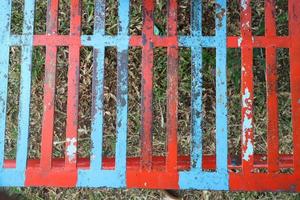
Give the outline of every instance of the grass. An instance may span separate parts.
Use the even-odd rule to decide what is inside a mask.
[[[125,189],[89,189],[31,188],[10,188],[5,190],[10,195],[23,199],[164,199],[164,192],[157,190]],[[93,66],[93,47],[81,47],[80,66],[78,152],[79,157],[89,157],[91,145],[91,90]],[[139,107],[141,99],[141,48],[129,47],[129,95],[127,156],[138,156],[140,152],[141,113]],[[154,55],[154,74],[153,109],[154,113],[153,136],[153,147],[155,155],[164,155],[166,134],[166,63],[167,57],[165,48],[155,48]],[[227,71],[228,87],[229,153],[236,156],[240,155],[240,147],[241,119],[240,112],[241,106],[240,85],[241,65],[239,49],[228,49]],[[41,126],[43,103],[43,87],[44,77],[45,47],[35,47],[33,54],[30,125],[29,158],[39,158],[40,154]],[[190,106],[191,76],[191,51],[187,48],[180,48],[179,66],[178,145],[180,154],[189,155],[191,138],[190,132],[191,114]],[[215,76],[215,49],[204,49],[203,54],[203,107],[204,153],[209,154],[215,153]],[[106,48],[105,67],[104,104],[104,155],[113,157],[115,140],[116,100],[116,51],[114,47]],[[289,76],[289,57],[287,49],[279,49],[277,53],[279,81],[278,88],[280,118],[279,122],[280,136],[280,153],[292,153],[291,120]],[[59,47],[57,58],[57,66],[55,108],[54,157],[63,157],[65,137],[68,56],[68,47]],[[5,158],[15,158],[17,131],[18,99],[20,76],[20,48],[12,47],[10,57],[9,92],[7,117],[6,150]],[[265,72],[265,54],[263,49],[256,49],[254,53],[255,85],[255,149],[257,153],[265,152],[266,144]],[[258,192],[239,192],[179,191],[184,199],[252,199],[256,198],[267,199],[299,198],[298,194]],[[142,29],[142,9],[141,0],[131,0],[129,35],[141,35]],[[166,0],[156,0],[154,18],[157,35],[166,35],[167,19],[166,20],[167,9]],[[179,5],[178,16],[178,32],[181,36],[190,34],[190,11],[189,0],[182,0]],[[82,0],[82,34],[93,34],[94,12],[93,0]],[[118,19],[116,0],[107,0],[105,33],[109,35],[116,35],[118,31],[117,23]],[[47,0],[36,0],[35,29],[35,34],[46,34],[46,20]],[[239,26],[239,9],[238,0],[229,2],[228,13],[228,35],[240,35]],[[288,32],[287,21],[287,0],[279,0],[276,9],[277,34],[286,36]],[[253,35],[264,35],[263,0],[253,2]],[[61,0],[59,9],[58,34],[69,34],[69,7],[70,0]],[[214,35],[213,1],[204,0],[203,35]],[[21,34],[23,17],[22,12],[24,0],[13,0],[14,4],[12,23],[12,33]]]

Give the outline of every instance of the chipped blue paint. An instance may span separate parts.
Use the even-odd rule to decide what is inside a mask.
[[[192,138],[191,161],[191,170],[179,172],[179,183],[180,189],[198,189],[221,190],[228,190],[229,188],[228,182],[227,159],[227,107],[226,62],[226,0],[216,0],[217,9],[216,12],[218,16],[216,20],[216,36],[202,36],[202,23],[201,25],[202,15],[201,0],[192,0],[192,14],[191,18],[192,36],[183,36],[179,38],[179,46],[191,47],[192,53],[192,125]],[[202,47],[212,47],[216,48],[216,157],[216,172],[204,172],[202,169],[202,131],[201,126],[202,116],[201,112],[202,108],[202,77],[201,73],[202,63]]]
[[[11,0],[7,1],[1,1],[0,6],[0,42],[1,40],[0,47],[0,84],[0,138],[0,168],[4,167],[3,166],[4,152],[5,132],[6,118],[7,96],[8,77],[9,59],[9,42],[11,14]]]
[[[216,38],[213,36],[200,36],[193,35],[189,36],[180,36],[178,40],[179,44],[179,46],[186,47],[190,47],[195,46],[211,48],[215,48],[217,43]]]
[[[29,130],[30,103],[31,85],[31,65],[32,59],[33,37],[34,16],[35,4],[35,0],[26,0],[24,4],[23,38],[26,40],[26,44],[21,42],[15,45],[22,46],[20,85],[19,109],[18,118],[18,135],[16,159],[16,168],[4,169],[0,169],[0,186],[24,186],[26,165]],[[7,80],[9,52],[10,36],[10,23],[11,1],[2,1],[0,7],[0,22],[5,24],[0,24],[0,28],[4,28],[6,30],[1,30],[1,41],[3,41],[0,48],[1,61],[0,62],[0,78],[1,82],[0,97],[5,102],[0,105],[0,110],[2,110],[0,117],[1,123],[0,121],[1,143],[1,149],[0,153],[1,167],[3,167],[3,155],[4,151],[2,151],[4,147],[5,122],[7,91]]]
[[[249,140],[248,138],[247,144],[247,148],[243,156],[243,160],[249,161],[251,155],[252,157],[253,154],[253,145],[250,138]]]
[[[193,168],[200,169],[202,166],[202,131],[201,127],[202,119],[202,75],[201,71],[202,67],[202,48],[198,46],[199,47],[193,47],[192,50],[192,72],[193,76],[192,81],[192,89],[191,94],[192,108],[191,112],[192,118],[192,137],[193,137],[192,141],[191,158],[192,156],[191,162],[191,166],[192,164]]]
[[[227,77],[226,79],[227,73],[226,67],[227,61],[227,48],[226,17],[226,0],[221,0],[216,2],[220,6],[217,6],[216,12],[219,16],[216,21],[216,83],[216,158],[216,170],[220,177],[226,176],[227,184],[222,185],[224,189],[228,189],[228,182],[227,159],[228,154],[227,149],[228,149],[227,142]]]
[[[93,101],[92,106],[93,110],[92,117],[92,139],[91,162],[90,169],[86,170],[79,170],[77,186],[82,187],[113,187],[118,188],[126,186],[126,148],[127,126],[128,94],[128,70],[127,66],[129,41],[128,31],[129,19],[129,0],[120,1],[118,6],[119,20],[119,32],[117,36],[106,36],[104,27],[105,11],[105,0],[97,0],[95,3],[95,22],[94,35],[90,35],[82,36],[81,42],[83,46],[94,46],[94,59],[93,96]],[[102,162],[103,113],[103,94],[104,56],[105,46],[117,46],[118,52],[118,62],[117,66],[118,74],[118,84],[117,88],[118,92],[117,97],[117,137],[115,158],[116,158],[115,170],[101,170]]]

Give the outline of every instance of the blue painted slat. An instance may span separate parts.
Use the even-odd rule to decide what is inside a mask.
[[[78,175],[77,186],[82,187],[88,186],[91,187],[97,187],[100,182],[103,184],[103,180],[111,180],[110,174],[101,173],[102,160],[103,128],[103,94],[104,72],[104,57],[105,51],[104,47],[105,21],[105,0],[96,0],[95,2],[94,31],[93,35],[88,37],[92,37],[96,40],[88,45],[95,47],[94,48],[93,80],[92,87],[93,96],[92,101],[92,112],[91,135],[92,145],[90,161],[90,169],[86,170],[79,170]],[[82,39],[82,45],[85,45],[84,41]]]
[[[202,48],[198,46],[194,46],[191,50],[192,62],[192,82],[191,89],[192,87],[191,96],[192,105],[191,108],[191,113],[192,117],[191,119],[192,127],[191,132],[192,130],[191,160],[191,164],[193,167],[193,169],[201,170],[202,168],[202,131],[201,127],[202,119],[202,72],[201,74],[202,66]]]
[[[93,83],[93,91],[92,116],[91,141],[92,139],[91,162],[91,169],[94,170],[98,169],[102,164],[102,160],[103,128],[103,95],[104,73],[104,48],[95,47],[94,52],[94,56],[95,62],[94,60]],[[94,34],[99,40],[103,40],[102,36],[104,35],[105,31],[105,0],[95,0],[95,15]]]
[[[27,150],[29,131],[30,102],[31,76],[31,70],[33,38],[34,15],[35,5],[35,0],[26,0],[24,3],[24,11],[23,34],[23,38],[26,39],[26,43],[21,42],[14,45],[22,46],[21,71],[20,91],[19,104],[18,129],[17,154],[16,155],[16,168],[2,169],[0,185],[11,186],[24,186],[26,165],[27,155]],[[10,37],[9,29],[6,31],[6,37]],[[7,41],[6,45],[9,45],[10,41],[6,40]],[[7,79],[5,84],[7,89]],[[7,8],[9,12],[12,10]],[[3,115],[7,114],[4,111]],[[8,60],[9,58],[8,54],[7,56]],[[0,95],[2,98],[2,93]],[[2,128],[0,130],[2,133]]]
[[[102,149],[103,139],[102,141],[103,133],[103,94],[104,72],[104,50],[102,49],[100,50],[96,48],[94,50],[94,56],[95,62],[94,60],[93,82],[93,98],[92,109],[93,109],[92,113],[91,136],[92,143],[91,156],[91,169],[97,170],[101,165],[102,163]]]
[[[4,151],[5,134],[6,128],[6,117],[7,97],[8,79],[9,57],[9,42],[11,14],[11,7],[12,3],[11,0],[6,0],[8,1],[1,1],[0,4],[0,42],[1,40],[0,47],[0,101],[0,169],[3,167]],[[1,179],[0,181],[0,185],[2,183]]]
[[[191,3],[191,31],[192,35],[197,36],[201,36],[202,34],[202,0],[192,0]]]
[[[129,39],[128,33],[129,17],[129,0],[120,1],[118,9],[119,15],[119,32],[117,36],[106,36],[104,23],[105,15],[105,1],[101,0],[95,1],[95,24],[94,35],[81,37],[82,45],[93,46],[95,63],[94,61],[93,97],[92,132],[92,140],[91,163],[90,169],[86,170],[79,170],[77,186],[82,187],[86,186],[91,187],[113,187],[118,188],[126,186],[126,147],[127,125],[128,93],[128,85],[127,81],[128,77],[128,72],[127,67]],[[102,163],[103,119],[103,103],[104,59],[105,46],[109,45],[118,47],[118,62],[117,67],[118,71],[117,118],[117,133],[116,152],[115,156],[116,160],[115,170],[101,170]]]
[[[129,22],[129,0],[127,1],[120,1],[118,11],[120,17],[119,24],[119,36],[123,39],[123,43],[121,40],[118,44],[117,73],[118,71],[117,80],[117,120],[117,137],[115,157],[116,157],[116,171],[119,175],[120,184],[123,186],[126,186],[126,150],[127,142],[126,144],[127,134],[127,122],[128,122],[127,118],[128,114],[127,115],[128,109],[128,58],[129,38],[128,34],[129,28],[128,30]]]
[[[94,36],[99,37],[103,37],[105,34],[105,0],[95,0],[94,18]]]
[[[198,36],[180,36],[178,39],[179,46],[184,47],[188,47],[197,46],[197,45],[203,48],[212,48],[216,47],[216,38],[213,36],[204,36],[206,37]]]
[[[216,18],[216,146],[217,144],[216,153],[217,158],[216,169],[217,171],[222,177],[223,173],[228,181],[227,162],[228,151],[227,138],[227,84],[226,71],[227,55],[226,34],[227,36],[226,29],[226,1],[219,0],[215,2],[218,4],[216,12],[221,18]]]
[[[228,190],[227,153],[227,108],[226,79],[226,11],[226,0],[216,0],[217,9],[216,12],[218,15],[223,14],[222,19],[216,18],[216,36],[202,36],[202,32],[201,25],[202,16],[201,6],[202,2],[199,0],[192,0],[192,14],[191,16],[192,32],[191,36],[184,36],[179,38],[179,46],[190,47],[192,51],[192,109],[192,132],[191,169],[188,171],[179,172],[179,185],[181,189],[198,189],[221,190]],[[202,116],[201,112],[202,108],[202,78],[201,74],[202,62],[202,47],[211,47],[216,48],[216,152],[217,156],[215,172],[204,172],[202,169],[202,133],[201,126]]]
[[[27,154],[28,139],[29,133],[29,124],[30,110],[31,78],[32,57],[33,45],[33,34],[34,20],[35,0],[26,0],[24,6],[24,18],[23,31],[23,35],[27,36],[29,42],[28,46],[22,46],[21,73],[20,91],[19,118],[19,124],[18,130],[19,135],[17,147],[17,169],[25,170],[26,166]]]

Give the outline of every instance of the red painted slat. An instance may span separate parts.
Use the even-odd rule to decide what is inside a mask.
[[[47,46],[46,49],[45,72],[44,95],[44,109],[42,127],[41,155],[41,167],[45,169],[51,168],[52,151],[53,139],[54,112],[55,96],[55,90],[56,68],[56,62],[57,48],[52,46]],[[58,9],[58,5],[59,1],[57,0],[52,0],[48,5],[47,25],[47,29],[46,34],[49,35],[53,35],[57,34]]]
[[[278,164],[279,150],[279,143],[278,122],[279,124],[278,117],[278,108],[277,85],[277,74],[276,51],[276,47],[266,47],[266,74],[267,96],[267,105],[268,125],[267,129],[268,141],[268,173],[277,173],[279,170]],[[275,11],[275,0],[265,1],[265,13],[266,37],[276,36],[276,32]]]
[[[258,48],[274,47],[289,48],[290,46],[290,37],[288,36],[268,36],[268,38],[267,40],[265,36],[252,36],[252,39],[250,43],[245,43],[244,42],[243,47]],[[232,48],[240,48],[243,40],[245,40],[243,38],[236,36],[230,36],[228,37],[227,38],[227,47]]]
[[[242,37],[241,48],[241,52],[242,60],[241,58],[242,66],[241,88],[242,98],[242,159],[243,173],[248,173],[252,170],[253,162],[253,101],[253,73],[252,69],[253,65],[253,50],[251,47],[252,40],[251,23],[251,13],[250,0],[245,0],[247,1],[241,0],[241,33]],[[243,46],[247,44],[247,47]]]
[[[293,155],[284,154],[279,156],[279,168],[293,168]],[[154,170],[161,171],[165,169],[166,162],[166,158],[162,156],[153,156],[152,160],[153,165],[152,169]],[[215,156],[211,155],[203,155],[203,170],[211,170],[215,169],[215,165],[216,161]],[[185,170],[189,170],[191,165],[190,164],[190,156],[178,156],[177,169],[180,171]],[[134,171],[139,171],[140,169],[139,162],[140,164],[140,157],[128,157],[126,163],[127,161],[127,170]],[[267,155],[259,155],[255,154],[254,157],[254,168],[267,168],[268,162],[264,159]],[[114,169],[114,162],[115,164],[114,158],[110,157],[103,157],[103,170],[110,170]],[[90,167],[90,158],[78,158],[77,163],[77,167],[81,169],[81,168],[85,169]],[[65,165],[65,158],[54,158],[52,164],[52,168],[63,168]],[[231,171],[238,169],[241,169],[241,167],[237,161],[233,161],[235,158],[228,158],[228,169]],[[27,165],[29,169],[35,169],[39,167],[39,159],[29,159]],[[4,165],[5,168],[16,168],[15,160],[5,160]]]
[[[55,93],[55,88],[56,66],[56,62],[57,48],[55,47],[48,46],[46,49],[45,72],[44,95],[44,110],[42,124],[42,128],[41,151],[41,168],[46,169],[50,169],[51,167],[52,154],[53,138],[54,113]]]
[[[68,82],[68,90],[67,113],[66,136],[66,147],[65,160],[66,168],[71,168],[75,169],[77,160],[77,141],[78,119],[78,107],[79,89],[80,51],[80,45],[73,45],[69,47],[69,59]],[[71,0],[71,17],[70,34],[80,36],[81,20],[81,15],[80,0]]]
[[[167,171],[172,172],[177,172],[177,129],[178,125],[177,121],[178,111],[178,45],[173,45],[175,46],[168,47],[167,51],[168,59],[167,64],[168,68],[167,75],[168,82],[167,95],[167,138],[168,136],[167,143],[168,150],[167,157]],[[170,0],[169,4],[168,17],[168,36],[177,36],[177,4],[176,0]]]
[[[153,94],[152,96],[153,86],[153,44],[152,40],[154,31],[153,16],[154,5],[152,0],[143,0],[144,12],[142,39],[143,46],[142,53],[142,99],[141,106],[142,120],[141,125],[142,123],[141,152],[141,163],[142,169],[151,171],[152,153],[152,125],[153,119],[152,106],[152,102]]]
[[[34,36],[34,44],[39,45],[46,45],[45,75],[44,92],[44,109],[42,125],[41,157],[39,166],[32,166],[28,165],[26,172],[25,186],[49,186],[72,187],[76,185],[77,180],[76,155],[74,160],[70,160],[70,156],[66,156],[64,162],[65,165],[57,168],[53,166],[52,152],[53,144],[53,135],[55,96],[56,63],[57,57],[57,46],[63,46],[64,42],[58,43],[53,42],[56,38],[60,38],[60,42],[69,37],[75,45],[69,47],[69,61],[70,66],[68,72],[68,98],[68,103],[67,107],[68,111],[66,132],[66,137],[71,139],[77,135],[77,121],[78,91],[79,65],[80,25],[80,15],[79,4],[72,0],[73,5],[71,5],[71,14],[77,16],[75,20],[71,19],[71,33],[74,38],[70,36],[57,36],[58,10],[59,0],[50,0],[48,6],[47,25],[46,36]],[[72,141],[67,141],[66,144],[68,149],[74,150]],[[76,37],[77,42],[73,41]]]
[[[300,42],[299,38],[300,34],[300,8],[298,0],[289,0],[289,34],[291,39],[290,58],[290,73],[291,95],[292,117],[293,141],[294,149],[293,153],[294,159],[294,172],[299,178],[300,174],[300,158],[299,160],[300,154],[300,116]]]
[[[278,166],[279,148],[279,143],[278,122],[279,124],[278,117],[278,108],[277,85],[277,76],[276,53],[276,48],[268,47],[266,50],[266,71],[267,93],[267,112],[268,120],[267,131],[268,139],[267,137],[268,151],[268,164],[269,162],[268,171],[270,173],[275,173],[279,170]]]
[[[142,60],[142,124],[143,128],[141,142],[142,148],[141,163],[141,168],[127,168],[127,187],[150,188],[169,188],[178,189],[177,152],[177,110],[178,98],[177,92],[178,76],[177,72],[178,64],[178,49],[177,28],[177,2],[174,0],[169,0],[168,5],[168,36],[153,36],[153,21],[154,1],[149,1],[143,0],[144,10],[143,31],[142,36],[131,36],[130,45],[143,47]],[[168,81],[167,94],[168,95],[167,102],[167,151],[165,160],[161,167],[157,169],[155,157],[152,156],[152,91],[153,77],[153,47],[167,47],[168,59],[168,73],[167,77]]]

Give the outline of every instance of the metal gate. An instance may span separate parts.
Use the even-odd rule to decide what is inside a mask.
[[[147,188],[174,189],[244,190],[265,191],[299,191],[300,175],[300,96],[300,2],[296,0],[289,0],[288,18],[289,22],[289,36],[276,36],[275,0],[265,0],[265,36],[252,36],[250,0],[240,0],[241,36],[226,36],[226,0],[216,0],[216,32],[215,36],[202,36],[202,1],[198,0],[191,0],[191,35],[180,37],[177,33],[177,12],[180,1],[168,0],[167,29],[167,36],[154,35],[154,24],[153,20],[154,0],[143,0],[143,24],[142,35],[128,36],[130,0],[119,1],[118,11],[119,21],[119,33],[115,36],[105,35],[105,0],[95,0],[95,22],[93,35],[81,35],[81,0],[70,0],[71,18],[69,35],[59,35],[57,30],[59,0],[48,0],[47,30],[45,35],[34,35],[33,30],[34,22],[35,0],[24,0],[24,19],[22,35],[11,35],[11,14],[12,0],[5,0],[0,3],[0,163],[0,186],[29,186]],[[227,89],[226,66],[227,48],[241,48],[242,134],[242,156],[240,164],[234,163],[228,154],[227,135]],[[128,63],[128,49],[132,46],[142,47],[142,92],[141,111],[142,115],[141,154],[139,158],[126,157],[126,144],[128,113]],[[90,46],[94,48],[91,140],[92,144],[90,159],[77,159],[77,151],[78,141],[77,136],[78,126],[79,76],[80,50],[81,46]],[[153,95],[153,51],[155,47],[166,47],[168,56],[167,65],[167,148],[165,157],[153,156],[152,151]],[[46,46],[46,51],[41,150],[40,160],[27,159],[28,138],[30,134],[29,123],[32,56],[33,46]],[[202,67],[202,48],[216,48],[216,156],[203,155],[201,122],[203,117],[201,113],[202,101],[202,76],[200,72]],[[117,139],[114,159],[102,158],[103,122],[104,55],[106,46],[117,46],[117,126],[116,131]],[[294,150],[292,155],[279,155],[277,82],[276,61],[276,48],[288,48],[290,55],[292,121]],[[267,134],[267,161],[261,161],[261,155],[254,155],[253,118],[253,48],[266,48],[267,112],[268,123]],[[68,90],[65,159],[52,159],[55,83],[57,46],[69,46]],[[178,155],[177,137],[178,133],[178,75],[179,47],[189,47],[192,53],[192,71],[191,108],[192,122],[191,133],[192,137],[190,157]],[[17,149],[16,160],[4,159],[9,60],[9,46],[18,46],[22,47]],[[292,174],[281,173],[280,168],[284,166],[295,169]],[[258,173],[253,170],[260,166],[267,167],[268,173]],[[216,166],[213,172],[203,170],[212,168],[214,161]]]

